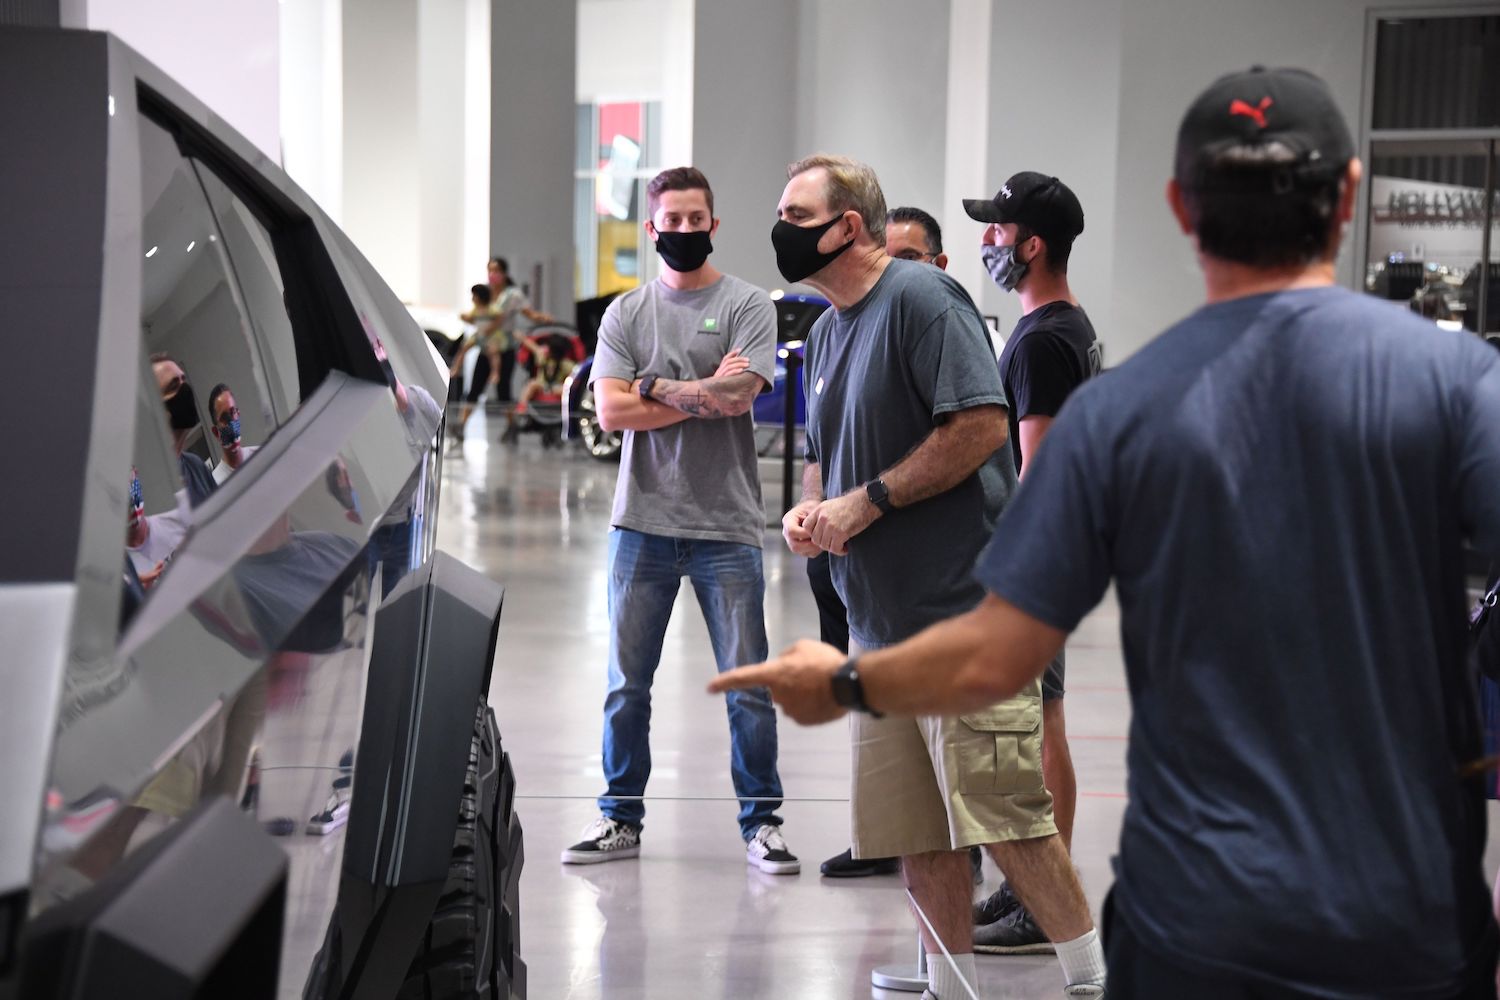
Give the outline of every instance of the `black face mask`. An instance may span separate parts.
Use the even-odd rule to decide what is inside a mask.
[[[658,231],[655,248],[665,264],[672,270],[685,273],[695,271],[702,267],[713,250],[710,230],[688,232]]]
[[[198,425],[199,420],[196,408],[196,399],[191,385],[184,382],[174,396],[164,402],[169,416],[170,425],[173,430],[188,430]]]
[[[823,224],[805,227],[796,225],[785,220],[779,220],[772,229],[771,239],[776,253],[778,269],[785,279],[792,283],[799,282],[821,270],[853,245],[853,238],[830,253],[819,252],[817,248],[820,238],[844,217],[841,213]]]

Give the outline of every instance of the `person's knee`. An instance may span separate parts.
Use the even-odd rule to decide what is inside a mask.
[[[904,856],[900,859],[902,873],[908,885],[943,879],[955,871],[968,878],[968,850],[949,850],[929,852]]]
[[[1067,854],[1062,845],[1060,835],[1054,833],[1046,836],[1017,840],[1007,840],[984,845],[996,864],[1009,874],[1008,866],[1036,866],[1053,854],[1058,853],[1066,865]]]

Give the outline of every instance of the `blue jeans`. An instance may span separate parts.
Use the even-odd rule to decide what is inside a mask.
[[[706,620],[719,672],[766,659],[768,649],[763,614],[764,581],[761,549],[746,544],[674,538],[615,528],[609,538],[610,572],[608,602],[610,621],[609,687],[604,706],[603,761],[608,791],[598,802],[604,816],[640,827],[645,813],[644,803],[610,797],[644,795],[651,767],[649,740],[651,687],[674,602],[684,575],[690,579]],[[731,770],[736,795],[742,799],[738,818],[743,838],[748,840],[761,825],[782,823],[775,813],[783,793],[777,769],[777,721],[767,689],[730,692],[726,697],[731,743]]]

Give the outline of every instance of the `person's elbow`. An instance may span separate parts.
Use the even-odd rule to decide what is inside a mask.
[[[596,391],[596,416],[600,428],[607,432],[614,433],[629,429],[623,426],[622,401],[618,392],[607,390]]]
[[[977,711],[1014,697],[1030,679],[1025,670],[1017,670],[1012,657],[1007,657],[991,643],[973,651],[964,662],[954,681],[954,695],[965,707],[964,711]]]
[[[993,595],[989,595],[968,617],[967,623],[974,631],[961,667],[954,679],[955,696],[962,699],[968,710],[976,710],[1010,699],[1039,677],[1065,641],[1066,634],[1033,618]]]
[[[754,390],[742,392],[736,392],[725,399],[722,406],[723,415],[729,418],[742,416],[751,412],[756,394]]]
[[[767,384],[762,378],[756,377],[751,384],[738,387],[723,398],[721,405],[722,412],[725,417],[738,417],[751,412],[755,400],[761,392],[765,391]]]
[[[987,454],[992,454],[1007,445],[1009,437],[1009,426],[1006,409],[996,406],[992,411],[986,412],[985,418],[980,427],[978,435]]]

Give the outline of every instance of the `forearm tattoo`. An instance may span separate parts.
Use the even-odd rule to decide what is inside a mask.
[[[748,411],[761,382],[760,376],[747,372],[737,375],[686,381],[658,379],[652,389],[650,397],[691,416],[710,419],[738,416]]]

